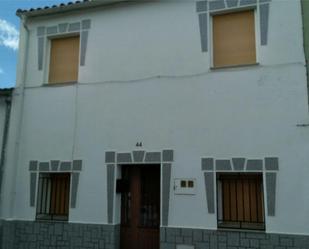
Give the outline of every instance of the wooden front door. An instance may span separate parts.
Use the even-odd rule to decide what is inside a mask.
[[[122,179],[127,182],[127,191],[123,192],[121,198],[121,235],[120,240],[121,249],[159,249],[160,208],[160,165],[150,165],[136,166],[130,165],[128,166],[122,166]]]

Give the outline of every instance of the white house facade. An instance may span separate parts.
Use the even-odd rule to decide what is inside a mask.
[[[103,1],[88,1],[17,12],[21,19],[20,49],[16,88],[14,92],[7,153],[0,202],[2,249],[24,248],[129,249],[241,249],[245,248],[278,249],[309,249],[309,128],[307,83],[303,39],[301,2],[274,0],[154,1]]]

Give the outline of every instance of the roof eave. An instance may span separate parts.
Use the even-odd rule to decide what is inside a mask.
[[[51,15],[69,12],[76,10],[79,10],[91,8],[106,5],[108,5],[121,2],[126,2],[129,0],[95,0],[91,1],[62,5],[59,5],[55,7],[36,9],[29,11],[17,10],[16,15],[21,18],[26,17],[34,17]]]

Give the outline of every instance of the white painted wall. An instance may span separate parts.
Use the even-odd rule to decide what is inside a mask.
[[[216,215],[207,214],[206,198],[203,176],[201,169],[201,157],[229,158],[237,156],[255,159],[270,156],[278,156],[280,160],[277,187],[276,217],[266,217],[266,232],[309,234],[308,212],[309,204],[308,162],[309,156],[309,128],[297,128],[297,124],[309,123],[303,48],[300,5],[299,1],[288,1],[272,0],[270,10],[268,46],[257,48],[260,65],[253,67],[210,71],[210,53],[201,53],[198,20],[194,1],[143,3],[124,5],[112,8],[100,9],[59,17],[33,20],[30,24],[29,57],[27,63],[27,69],[17,173],[16,178],[14,209],[11,215],[8,204],[2,214],[6,218],[35,220],[35,208],[29,207],[29,177],[28,164],[30,160],[46,161],[53,159],[65,160],[82,159],[83,165],[77,199],[77,209],[70,209],[70,222],[97,223],[107,223],[105,151],[133,151],[137,141],[142,141],[145,151],[159,151],[163,149],[174,149],[175,155],[171,178],[197,178],[197,194],[193,196],[174,195],[171,189],[169,225],[177,227],[196,227],[217,229]],[[41,87],[44,82],[44,72],[37,71],[37,46],[36,27],[43,25],[51,26],[58,23],[79,21],[88,18],[92,20],[89,36],[85,67],[79,67],[79,84],[62,87]],[[128,82],[126,81],[145,78],[149,79]]]

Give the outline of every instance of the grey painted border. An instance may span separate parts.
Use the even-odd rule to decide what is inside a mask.
[[[208,213],[214,213],[215,200],[214,195],[215,197],[214,179],[213,181],[212,175],[216,172],[250,172],[252,173],[257,172],[261,173],[266,171],[266,194],[267,204],[268,216],[275,216],[276,192],[276,177],[279,170],[279,157],[266,157],[263,159],[251,159],[235,157],[231,159],[216,159],[208,157],[201,159],[201,168],[204,173],[205,177],[206,199],[207,201]]]
[[[69,23],[59,23],[58,25],[50,26],[44,27],[46,26],[41,26],[37,28],[38,44],[37,43],[38,59],[38,69],[40,72],[43,68],[44,54],[45,43],[46,37],[74,33],[80,33],[80,66],[85,66],[87,47],[88,42],[89,30],[91,27],[91,19],[87,19],[79,22]]]
[[[30,206],[35,208],[35,199],[37,187],[37,176],[41,173],[54,173],[58,172],[61,173],[68,172],[72,173],[70,178],[72,179],[70,197],[71,195],[71,208],[76,208],[77,190],[78,192],[79,174],[82,169],[82,160],[65,161],[56,160],[44,161],[40,162],[36,160],[32,160],[29,162],[30,180]]]
[[[113,223],[113,219],[114,203],[114,197],[115,187],[114,189],[115,183],[115,165],[113,164],[108,164],[107,167],[107,208],[108,222],[109,224]]]
[[[116,191],[115,190],[115,173],[111,173],[116,170],[116,165],[131,164],[131,165],[142,164],[158,164],[162,165],[162,208],[161,212],[162,216],[162,225],[168,226],[169,209],[170,189],[171,175],[172,163],[174,160],[174,151],[170,149],[166,149],[161,152],[147,152],[143,150],[128,152],[105,151],[105,163],[107,167],[107,196],[108,218],[108,223],[113,225],[113,217],[114,203]]]
[[[198,13],[200,34],[201,48],[202,52],[208,52],[208,21],[209,15],[215,14],[219,11],[220,13],[226,11],[236,11],[241,10],[245,7],[246,8],[257,8],[259,5],[260,11],[260,35],[261,43],[260,41],[261,46],[267,45],[268,38],[269,18],[269,3],[271,0],[259,0],[259,4],[257,0],[221,0],[209,1],[206,0],[202,1],[196,1],[196,12]]]

